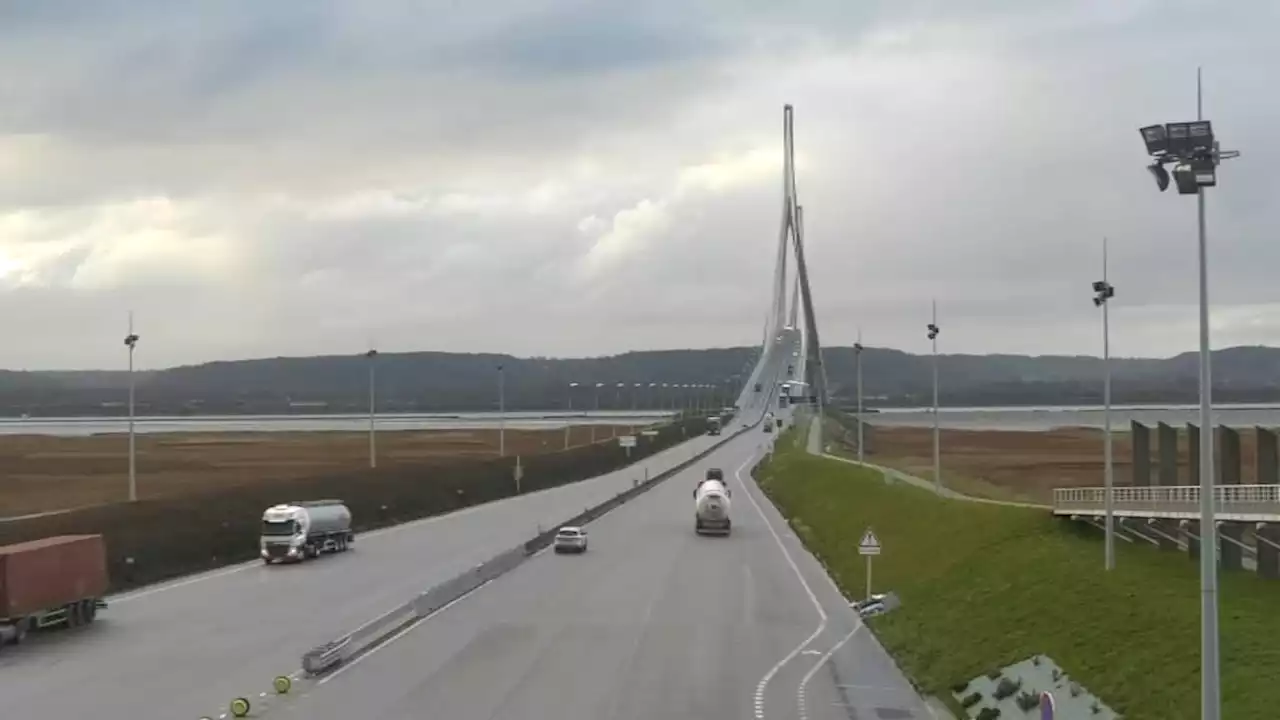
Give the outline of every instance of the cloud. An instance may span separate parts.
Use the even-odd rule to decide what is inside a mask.
[[[91,367],[120,365],[118,325],[135,308],[143,339],[138,359],[153,365],[258,355],[359,351],[371,336],[384,348],[592,355],[634,348],[756,343],[767,304],[781,200],[781,105],[796,106],[800,200],[806,209],[807,250],[824,342],[847,345],[860,327],[866,342],[923,351],[929,300],[938,297],[945,351],[1086,352],[1098,350],[1098,319],[1086,287],[1100,271],[1100,237],[1111,237],[1115,350],[1124,354],[1172,353],[1195,346],[1195,204],[1151,187],[1136,127],[1193,114],[1195,65],[1205,65],[1206,109],[1227,146],[1242,149],[1208,199],[1216,343],[1280,342],[1271,269],[1280,258],[1268,231],[1280,221],[1270,157],[1280,110],[1266,71],[1280,60],[1273,37],[1280,10],[1257,0],[1224,6],[1200,0],[910,2],[672,3],[617,5],[555,0],[450,8],[406,0],[363,5],[293,1],[194,8],[149,0],[52,1],[0,8],[0,301],[0,332],[25,339],[0,352],[0,366]]]

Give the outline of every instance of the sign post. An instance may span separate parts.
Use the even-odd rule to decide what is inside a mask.
[[[627,435],[618,437],[620,446],[625,448],[626,456],[630,458],[631,449],[636,446],[636,436],[632,435]]]
[[[866,597],[869,599],[872,595],[872,557],[881,554],[881,546],[880,542],[872,529],[868,527],[861,539],[859,546],[859,553],[866,558]]]

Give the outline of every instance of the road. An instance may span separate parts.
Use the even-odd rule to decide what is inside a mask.
[[[114,598],[93,627],[32,637],[25,646],[0,651],[0,696],[5,717],[125,719],[154,718],[196,718],[223,709],[232,697],[269,688],[273,676],[294,672],[304,650],[354,628],[404,601],[409,597],[535,535],[540,522],[546,528],[620,492],[648,470],[654,474],[685,460],[722,438],[700,436],[630,468],[573,485],[475,507],[454,513],[359,536],[355,550],[295,566],[265,566],[256,561]]]
[[[657,718],[822,720],[930,718],[924,705],[749,476],[749,468],[775,435],[752,431],[732,441],[713,455],[589,526],[590,550],[581,556],[539,555],[321,682],[270,714],[316,720],[448,718],[452,720],[650,720]],[[733,495],[733,534],[727,538],[694,535],[691,494],[696,482],[710,466],[724,467]]]

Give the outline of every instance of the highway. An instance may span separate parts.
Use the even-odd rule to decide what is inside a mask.
[[[256,561],[154,587],[112,599],[93,626],[72,631],[33,635],[26,645],[0,651],[0,696],[5,717],[125,719],[154,718],[197,718],[224,708],[232,697],[268,689],[273,676],[295,672],[303,651],[353,628],[406,601],[409,597],[535,535],[539,524],[549,527],[624,490],[647,469],[652,475],[677,464],[723,438],[700,436],[627,469],[580,483],[471,508],[447,515],[360,535],[354,550],[294,566],[265,566]]]
[[[328,677],[277,710],[279,716],[319,720],[441,718],[458,720],[651,720],[655,718],[822,720],[931,718],[925,706],[747,473],[774,435],[752,430],[694,466],[588,526],[590,551],[578,556],[545,552]],[[733,494],[733,532],[730,537],[698,536],[693,533],[692,490],[707,467],[723,467]]]

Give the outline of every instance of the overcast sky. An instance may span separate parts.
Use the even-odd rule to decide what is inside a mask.
[[[1195,66],[1205,66],[1206,112],[1226,147],[1243,150],[1208,197],[1215,346],[1280,342],[1280,178],[1279,6],[1271,0],[1059,0],[702,2],[557,0],[177,3],[166,0],[46,0],[0,4],[0,298],[1,366],[17,368],[121,367],[127,310],[136,310],[141,367],[258,356],[358,352],[372,340],[383,350],[501,351],[524,355],[596,355],[638,349],[758,343],[767,311],[781,197],[781,105],[796,106],[798,177],[814,296],[825,345],[849,345],[860,326],[867,344],[925,351],[930,297],[939,298],[943,352],[1097,353],[1101,336],[1088,285],[1100,275],[1102,235],[1112,237],[1113,348],[1122,355],[1168,355],[1196,347],[1195,201],[1153,188],[1138,126],[1195,117]]]

